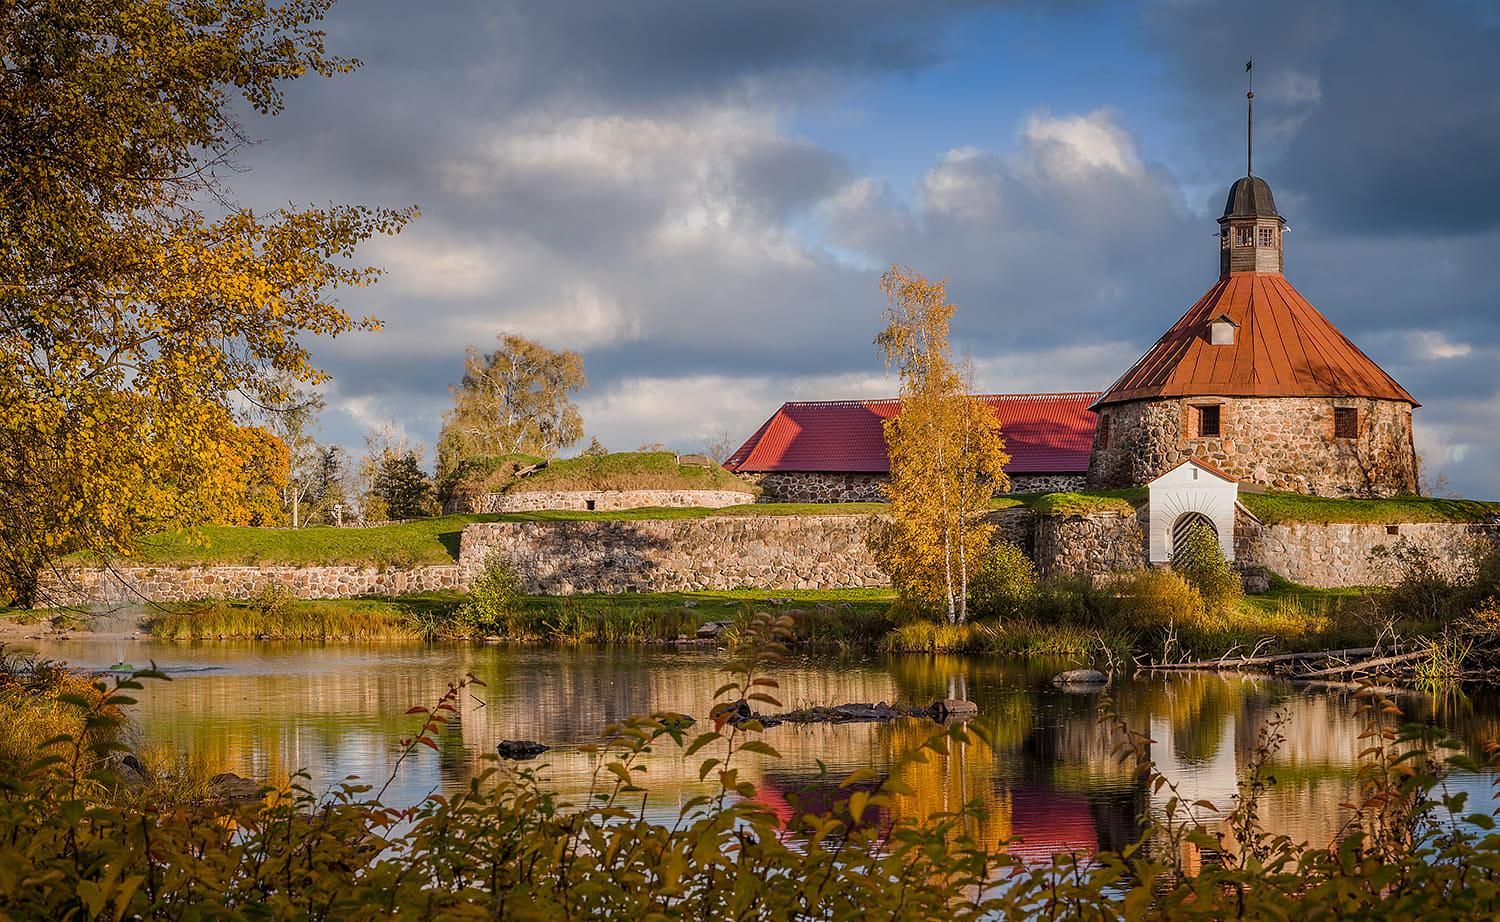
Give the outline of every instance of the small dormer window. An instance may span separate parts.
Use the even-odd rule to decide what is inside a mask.
[[[1248,247],[1253,246],[1253,236],[1254,230],[1252,227],[1243,226],[1235,228],[1235,245],[1238,247]]]
[[[1233,345],[1235,341],[1236,324],[1226,315],[1221,315],[1209,323],[1209,340],[1211,345]]]
[[[1266,227],[1259,228],[1259,245],[1263,247],[1271,247],[1275,245],[1275,232],[1274,228]]]

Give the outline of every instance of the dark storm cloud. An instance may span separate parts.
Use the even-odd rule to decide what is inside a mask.
[[[1500,23],[1482,4],[1456,1],[1415,4],[1390,0],[1351,2],[1277,0],[1253,3],[1161,3],[1148,18],[1148,40],[1171,55],[1197,121],[1213,129],[1200,137],[1217,160],[1231,162],[1243,142],[1243,109],[1232,102],[1244,92],[1243,59],[1255,57],[1257,124],[1265,129],[1257,156],[1260,174],[1306,200],[1296,219],[1333,231],[1362,235],[1457,234],[1500,228],[1500,213],[1485,192],[1500,186]]]

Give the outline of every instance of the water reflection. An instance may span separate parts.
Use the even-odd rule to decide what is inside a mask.
[[[149,682],[135,713],[145,743],[197,754],[215,768],[277,781],[306,768],[318,790],[352,774],[379,785],[394,765],[398,740],[415,728],[407,707],[432,703],[467,672],[486,683],[461,699],[458,719],[441,735],[439,753],[420,752],[403,767],[387,799],[400,804],[464,785],[501,739],[537,739],[556,747],[541,760],[552,785],[577,796],[588,789],[597,760],[581,751],[610,722],[660,709],[706,716],[713,690],[724,681],[723,658],[716,653],[619,648],[522,649],[463,645],[372,644],[332,646],[228,642],[172,645],[141,640],[127,649],[130,661],[183,669],[171,682]],[[787,707],[855,701],[924,703],[952,695],[977,701],[990,742],[969,744],[903,771],[912,793],[894,798],[893,815],[922,818],[978,798],[988,811],[976,832],[989,841],[1017,838],[1016,850],[1039,859],[1059,850],[1119,849],[1136,839],[1139,815],[1162,808],[1167,792],[1153,794],[1114,754],[1120,734],[1098,718],[1098,696],[1056,691],[1049,678],[1068,663],[937,656],[880,658],[798,657],[777,673]],[[1273,714],[1286,712],[1286,743],[1269,765],[1278,781],[1262,811],[1273,831],[1315,843],[1327,842],[1347,819],[1343,805],[1354,798],[1360,727],[1349,690],[1299,688],[1271,679],[1193,674],[1121,682],[1110,690],[1117,710],[1134,728],[1150,731],[1153,758],[1185,798],[1230,806],[1240,776]],[[884,775],[936,728],[925,721],[885,724],[772,728],[766,736],[786,757],[778,763],[747,755],[742,772],[760,784],[762,802],[782,814],[832,804],[842,777],[861,767]],[[1496,736],[1500,702],[1491,690],[1437,700],[1414,695],[1401,701],[1412,718],[1441,724],[1473,751]],[[698,757],[685,761],[674,751],[657,753],[646,761],[658,817],[674,816],[680,803],[709,789],[697,780]],[[37,645],[42,654],[101,669],[121,657],[117,645],[82,640]],[[1483,779],[1459,778],[1479,806],[1490,798]]]

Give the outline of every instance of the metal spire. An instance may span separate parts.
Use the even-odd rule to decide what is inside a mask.
[[[1247,60],[1245,67],[1247,77],[1247,177],[1253,175],[1253,101],[1254,96],[1253,89],[1253,60]]]

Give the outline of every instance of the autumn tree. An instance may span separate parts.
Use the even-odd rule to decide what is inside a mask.
[[[570,396],[587,386],[582,356],[574,351],[554,351],[518,335],[501,334],[499,350],[486,354],[472,348],[467,353],[462,383],[453,390],[454,407],[445,414],[437,449],[438,476],[443,478],[468,458],[524,453],[549,458],[578,441],[583,433],[582,417]]]
[[[310,364],[307,337],[379,328],[375,319],[353,317],[332,299],[331,291],[369,285],[378,273],[354,261],[356,245],[376,233],[397,231],[411,213],[342,205],[258,212],[235,206],[224,180],[247,136],[235,113],[278,114],[285,82],[310,73],[331,77],[356,63],[327,54],[319,22],[333,0],[41,0],[0,4],[0,469],[0,592],[34,601],[38,572],[59,554],[85,549],[102,555],[129,554],[143,528],[200,521],[208,504],[194,494],[196,484],[212,484],[218,449],[235,427],[231,394],[271,405],[279,401],[277,376],[315,383],[321,374]]]
[[[995,491],[1009,489],[1004,467],[1007,462],[996,416],[970,393],[964,376],[954,362],[949,343],[949,323],[957,307],[948,301],[945,282],[932,282],[908,269],[894,266],[880,280],[888,301],[884,317],[886,327],[875,340],[889,368],[896,368],[900,377],[901,412],[883,425],[892,470],[888,489],[892,521],[877,534],[877,551],[901,596],[928,609],[942,610],[950,624],[967,620],[968,583],[983,562],[994,527],[984,520]]]
[[[238,526],[276,526],[285,522],[281,504],[289,473],[289,457],[287,447],[279,438],[261,427],[242,426],[227,430],[213,453],[218,461],[209,482],[186,492],[204,498],[206,504],[201,513],[191,518],[208,524]]]

